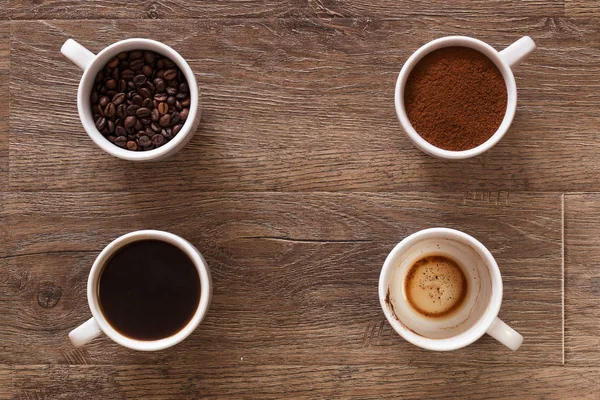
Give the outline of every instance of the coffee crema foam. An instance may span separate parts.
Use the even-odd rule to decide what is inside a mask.
[[[464,272],[457,262],[445,256],[439,255],[429,255],[418,260],[409,269],[404,282],[405,295],[408,302],[417,312],[427,317],[436,318],[447,316],[460,307],[466,297],[468,286]]]

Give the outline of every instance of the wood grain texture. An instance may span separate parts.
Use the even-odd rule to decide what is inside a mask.
[[[567,364],[600,366],[600,310],[598,306],[598,301],[600,294],[600,271],[597,267],[600,263],[600,250],[598,246],[598,239],[600,235],[600,194],[573,194],[565,196],[565,337],[565,355]]]
[[[285,398],[304,399],[324,398],[374,400],[385,398],[420,399],[506,399],[510,398],[529,399],[597,399],[597,393],[600,389],[600,368],[568,368],[561,366],[538,367],[492,366],[484,368],[450,366],[444,369],[416,366],[331,365],[311,367],[300,365],[248,365],[239,360],[226,366],[212,367],[196,364],[193,369],[183,365],[175,366],[21,366],[14,368],[14,388],[6,398],[43,400],[58,399],[161,399],[221,399],[244,398],[277,399]],[[0,388],[0,396],[8,390]]]
[[[0,364],[0,399],[4,400],[6,399],[10,399],[16,392],[13,387],[12,377],[13,375],[12,367],[8,365],[4,365]]]
[[[600,16],[600,4],[595,0],[565,0],[566,15],[570,16],[583,17],[589,18],[590,17],[596,17]]]
[[[6,191],[8,187],[9,133],[9,107],[7,107],[5,101],[4,106],[0,107],[0,192]],[[9,93],[9,88],[10,56],[9,58],[10,46],[10,23],[5,21],[0,21],[0,91],[3,93]]]
[[[130,0],[116,7],[112,2],[105,0],[92,0],[81,2],[74,0],[3,0],[7,3],[3,14],[13,19],[167,19],[242,17],[250,18],[265,17],[320,17],[329,18],[352,17],[404,18],[408,16],[443,16],[451,13],[458,16],[477,17],[491,17],[499,15],[505,18],[519,16],[564,16],[565,5],[563,0],[504,0],[491,2],[483,0],[464,2],[450,2],[442,0],[429,1],[425,0],[407,1],[379,0],[372,1],[364,0],[269,0],[265,1],[251,0],[204,1],[192,0],[154,1]]]
[[[464,17],[433,17],[396,20],[352,19],[315,20],[303,19],[197,21],[183,19],[176,24],[166,21],[43,21],[12,22],[10,148],[10,190],[123,191],[203,190],[208,191],[489,191],[554,191],[599,190],[600,119],[597,112],[600,93],[592,84],[600,73],[600,20],[553,18]],[[81,72],[58,52],[67,37],[74,37],[95,52],[120,38],[146,36],[170,44],[188,59],[197,76],[203,95],[203,120],[195,137],[183,151],[164,163],[135,164],[111,158],[96,147],[86,135],[76,114],[76,91]],[[501,48],[528,33],[539,43],[536,52],[515,70],[519,93],[519,105],[513,126],[501,143],[484,155],[467,161],[447,163],[422,154],[406,138],[397,121],[393,104],[393,89],[398,72],[409,55],[426,41],[449,34],[473,35]]]
[[[0,354],[0,363],[39,364],[158,364],[178,362],[222,366],[244,359],[244,363],[316,365],[343,364],[405,365],[486,365],[490,364],[549,365],[562,363],[561,222],[560,194],[512,194],[502,202],[494,195],[481,198],[455,194],[443,195],[427,193],[382,194],[185,193],[95,193],[33,192],[8,194],[7,209],[10,235],[7,277],[0,293],[6,293],[6,308],[0,315],[0,326],[4,327],[0,339],[11,351]],[[505,288],[501,317],[524,335],[525,343],[518,352],[511,352],[487,336],[463,350],[441,354],[421,350],[396,336],[384,319],[377,295],[378,277],[385,258],[396,243],[414,231],[433,226],[449,226],[471,233],[489,247],[501,267]],[[129,231],[146,228],[168,230],[193,242],[205,256],[213,272],[214,299],[205,321],[190,338],[169,351],[146,353],[130,351],[102,338],[76,351],[67,340],[68,331],[89,317],[85,288],[89,269],[98,252],[114,238]]]

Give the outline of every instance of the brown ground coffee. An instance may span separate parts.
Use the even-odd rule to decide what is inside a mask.
[[[446,47],[432,52],[424,57],[412,70],[407,81],[404,97],[407,114],[412,125],[421,137],[435,146],[446,150],[459,151],[471,149],[485,142],[495,133],[504,117],[507,105],[507,92],[504,80],[496,65],[487,57],[478,51],[467,47]]]

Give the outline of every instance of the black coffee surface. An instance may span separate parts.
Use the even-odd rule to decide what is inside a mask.
[[[107,263],[102,272],[99,285],[100,306],[109,324],[120,333],[128,337],[139,340],[157,340],[171,336],[186,326],[196,312],[200,299],[200,281],[196,267],[186,254],[176,246],[157,240],[144,240],[129,244],[117,251]]]

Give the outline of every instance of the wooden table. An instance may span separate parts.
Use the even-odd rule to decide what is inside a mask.
[[[600,399],[600,246],[600,6],[596,0],[522,1],[263,0],[129,1],[122,5],[104,0],[0,0],[0,87],[5,94],[0,106],[0,187],[2,199],[0,230],[0,399],[23,399],[354,398],[362,399],[489,398]],[[168,161],[153,164],[124,162],[105,155],[86,136],[76,113],[76,91],[81,72],[58,52],[62,43],[70,36],[96,52],[112,42],[131,37],[148,37],[170,44],[188,60],[202,88],[203,117],[200,129],[187,147]],[[386,255],[398,241],[417,230],[437,226],[453,227],[474,235],[490,249],[499,262],[506,292],[500,316],[526,337],[522,349],[513,353],[487,336],[465,349],[448,353],[424,352],[401,339],[386,322],[377,299],[377,278]],[[396,76],[407,57],[428,40],[454,34],[475,36],[500,49],[529,34],[539,47],[515,72],[520,97],[516,119],[506,138],[487,154],[466,161],[450,162],[432,159],[414,148],[401,130],[392,103]],[[103,246],[123,233],[142,228],[165,229],[189,239],[205,255],[214,275],[214,299],[205,321],[186,341],[167,351],[140,353],[120,347],[104,337],[78,350],[69,345],[67,333],[90,316],[84,288],[92,262]]]

